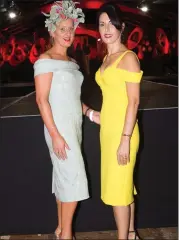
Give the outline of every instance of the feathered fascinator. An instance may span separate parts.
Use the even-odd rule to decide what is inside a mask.
[[[47,27],[49,32],[54,32],[56,29],[56,23],[60,22],[61,20],[72,19],[74,22],[74,27],[76,28],[79,24],[80,23],[84,23],[85,21],[85,16],[81,8],[76,8],[76,4],[80,4],[78,2],[74,2],[71,0],[65,0],[61,1],[56,1],[52,6],[49,14],[43,13],[46,17],[48,17],[45,22],[45,27]]]

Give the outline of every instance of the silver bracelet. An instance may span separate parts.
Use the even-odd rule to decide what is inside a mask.
[[[89,119],[93,122],[93,115],[94,111],[92,111],[94,110],[90,111],[89,115]]]

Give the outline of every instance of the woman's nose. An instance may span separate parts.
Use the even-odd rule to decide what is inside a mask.
[[[110,30],[109,24],[106,24],[105,27],[105,31],[107,32],[111,31]]]

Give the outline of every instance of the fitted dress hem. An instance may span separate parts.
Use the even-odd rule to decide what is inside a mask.
[[[88,196],[85,196],[78,198],[71,199],[65,200],[64,199],[57,196],[56,193],[52,192],[52,194],[54,194],[56,199],[60,201],[65,203],[66,202],[77,202],[89,199],[90,198],[89,194]]]
[[[134,201],[134,197],[127,202],[123,203],[124,202],[115,202],[114,200],[114,202],[106,200],[102,197],[101,196],[101,200],[107,205],[114,206],[127,206],[133,203]]]

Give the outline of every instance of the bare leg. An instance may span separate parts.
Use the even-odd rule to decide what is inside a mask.
[[[56,198],[57,206],[58,220],[58,225],[55,231],[55,234],[57,238],[58,238],[61,232],[61,225],[62,219],[61,221],[62,215],[62,211],[61,213],[62,209],[62,203],[58,200]]]
[[[128,239],[135,239],[135,233],[136,235],[134,226],[135,214],[135,203],[133,202],[130,206],[130,223],[129,232]],[[137,239],[139,239],[137,235],[136,238]]]
[[[75,210],[77,206],[77,202],[62,202],[62,226],[61,239],[72,239],[72,223]]]
[[[114,215],[118,231],[118,239],[128,239],[128,235],[130,219],[130,207],[129,205],[127,206],[115,206],[113,207]]]
[[[134,201],[131,205],[130,203],[130,224],[129,231],[134,231],[134,222],[135,208],[135,204]]]

